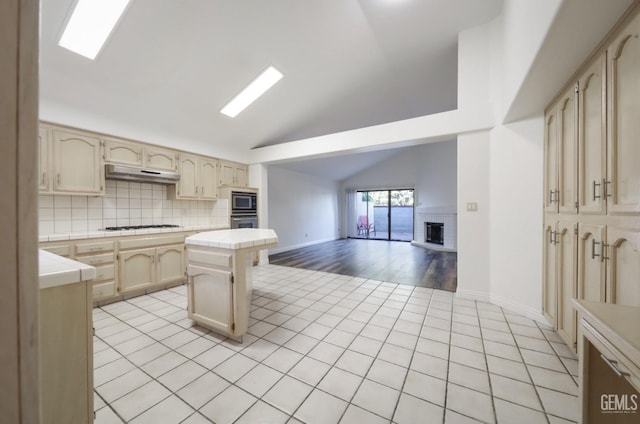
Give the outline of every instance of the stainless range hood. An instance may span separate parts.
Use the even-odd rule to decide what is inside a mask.
[[[169,185],[177,183],[180,179],[180,175],[174,172],[162,171],[141,168],[119,165],[107,164],[105,167],[105,179],[119,180],[154,183]]]

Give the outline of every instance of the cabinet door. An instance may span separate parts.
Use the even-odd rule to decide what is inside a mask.
[[[638,164],[640,157],[640,143],[637,138],[640,133],[640,120],[638,115],[640,108],[640,40],[640,15],[637,15],[631,22],[612,43],[607,52],[609,63],[609,124],[608,179],[610,183],[610,196],[608,200],[608,213],[631,214],[640,214],[640,168]]]
[[[246,187],[248,184],[248,172],[247,167],[242,165],[238,165],[235,169],[235,185],[241,187]]]
[[[613,303],[637,307],[640,307],[640,253],[639,249],[640,237],[640,230],[631,230],[612,227],[608,227],[607,232],[607,239],[609,244],[608,253],[609,257],[608,262],[607,301]]]
[[[70,423],[86,423],[93,422],[93,355],[92,318],[89,286],[85,281],[40,290],[39,303],[40,341],[39,346],[41,366],[40,380],[41,394],[42,424]]]
[[[100,139],[79,134],[53,130],[53,150],[54,158],[53,162],[56,175],[54,181],[54,191],[59,192],[83,194],[102,194],[104,186],[104,172],[102,168],[101,146]]]
[[[157,260],[156,267],[157,283],[161,284],[178,281],[184,279],[185,270],[184,257],[184,244],[180,244],[159,248],[156,249]]]
[[[50,162],[49,157],[49,132],[47,129],[40,127],[38,135],[39,154],[38,167],[38,175],[39,181],[38,186],[40,192],[47,192],[50,190],[49,179],[49,166]]]
[[[559,221],[556,239],[557,261],[558,293],[558,323],[557,330],[559,334],[574,351],[577,349],[576,345],[577,317],[576,312],[572,306],[572,299],[577,298],[577,224],[572,222],[567,222]]]
[[[605,242],[605,226],[601,225],[593,225],[579,224],[578,233],[578,298],[590,301],[601,302],[605,302],[605,263],[602,259],[602,243]]]
[[[220,185],[234,185],[235,181],[235,165],[232,163],[223,161],[220,165]]]
[[[153,147],[144,147],[144,166],[155,169],[173,171],[177,170],[177,154],[173,151],[165,149]]]
[[[143,149],[142,145],[121,141],[108,139],[104,141],[104,158],[105,162],[113,163],[136,166],[143,166]]]
[[[557,139],[557,125],[556,121],[555,108],[552,108],[545,116],[544,162],[544,210],[547,212],[557,212],[557,183],[558,185],[557,170],[558,166],[557,157],[558,146]]]
[[[155,255],[155,248],[143,249],[119,252],[119,260],[120,292],[123,293],[132,290],[144,288],[152,285],[154,281]]]
[[[198,157],[193,155],[181,154],[179,164],[180,180],[177,184],[177,197],[182,198],[197,198],[198,196],[197,172],[198,168]]]
[[[190,265],[188,269],[189,280],[188,289],[188,314],[190,318],[203,324],[213,329],[229,334],[233,333],[233,312],[232,273],[229,271],[219,270],[203,267]]]
[[[558,108],[558,188],[557,201],[559,213],[568,214],[576,214],[578,205],[577,194],[577,163],[578,159],[577,142],[577,89],[573,87],[561,98]]]
[[[544,227],[544,266],[543,305],[543,312],[545,316],[554,327],[557,325],[557,268],[556,264],[557,260],[556,248],[555,244],[556,238],[556,223],[547,223]]]
[[[606,175],[606,56],[603,54],[595,60],[579,80],[579,132],[578,136],[579,142],[579,192],[578,199],[580,203],[579,210],[581,214],[606,214],[606,198],[603,194],[605,189],[603,181]]]
[[[217,187],[218,183],[217,176],[217,160],[201,158],[200,161],[199,171],[200,193],[200,198],[213,200],[217,199]]]

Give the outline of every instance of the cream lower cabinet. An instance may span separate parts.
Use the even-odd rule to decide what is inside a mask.
[[[189,300],[189,314],[193,320],[224,334],[233,334],[235,329],[233,310],[234,301],[233,294],[233,274],[231,270],[217,269],[202,266],[190,265],[188,269],[189,279],[189,288],[188,292]]]
[[[640,307],[640,230],[600,225],[580,225],[579,236],[579,299]]]
[[[119,293],[122,294],[148,288],[155,285],[171,283],[185,279],[184,243],[166,245],[170,243],[176,243],[179,239],[184,240],[184,236],[168,236],[170,237],[146,240],[120,241],[120,249],[118,255]],[[127,249],[127,246],[141,247],[146,244],[151,246],[158,245],[160,247],[151,247],[132,249]]]
[[[548,320],[557,328],[558,332],[567,344],[575,350],[576,336],[576,314],[572,307],[572,302],[577,296],[577,224],[569,221],[558,221],[545,225],[545,253],[544,276],[545,280],[544,287],[544,313]]]
[[[40,327],[41,395],[42,424],[75,423],[92,423],[94,418],[93,411],[93,330],[91,292],[91,285],[85,281],[47,288],[40,290],[39,315]]]
[[[95,267],[96,271],[96,277],[93,281],[92,288],[93,300],[97,301],[112,297],[116,295],[115,270],[115,241],[96,241],[94,242],[80,242],[75,245],[75,260]]]

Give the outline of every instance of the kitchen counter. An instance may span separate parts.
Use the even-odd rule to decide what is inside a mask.
[[[96,276],[96,271],[94,267],[62,257],[52,253],[43,250],[39,250],[39,275],[40,289],[42,289],[84,281],[93,280]]]
[[[579,422],[590,423],[607,423],[630,422],[637,423],[640,416],[637,405],[640,400],[640,332],[637,327],[640,322],[640,308],[627,306],[573,299],[573,304],[579,314],[578,341],[580,398],[581,402],[580,418]]]
[[[173,228],[166,228],[144,229],[135,230],[113,231],[99,230],[83,233],[75,233],[57,234],[43,235],[39,237],[39,242],[43,242],[69,240],[86,239],[92,238],[113,237],[140,235],[155,234],[179,232],[204,231],[211,230],[222,230],[230,228],[227,224],[222,225],[192,226],[188,226]]]
[[[225,230],[204,232],[186,238],[185,243],[193,245],[235,250],[239,249],[259,247],[258,251],[264,248],[273,247],[268,245],[275,245],[278,240],[277,236],[274,230],[268,229],[253,229],[246,228],[240,229]]]

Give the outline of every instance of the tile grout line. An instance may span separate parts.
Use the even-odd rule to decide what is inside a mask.
[[[510,331],[519,354],[528,376],[531,382],[531,386],[533,387],[541,407],[547,423],[550,424],[550,420],[545,407],[542,401],[542,399],[532,377],[528,366],[523,355],[520,347],[517,340],[514,336],[510,321],[508,320],[503,308],[500,308],[500,310]]]

